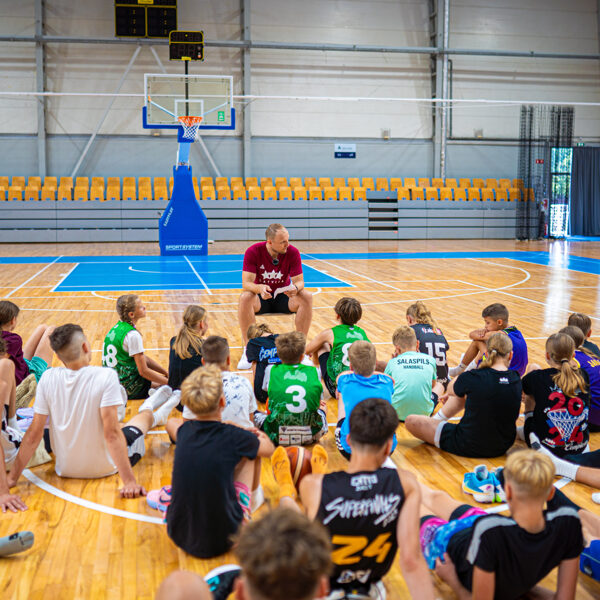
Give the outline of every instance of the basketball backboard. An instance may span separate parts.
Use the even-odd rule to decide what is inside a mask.
[[[200,129],[235,129],[235,111],[233,107],[233,76],[150,74],[144,74],[145,99],[144,114],[144,128],[174,128],[179,126],[178,117],[188,115],[203,117]]]

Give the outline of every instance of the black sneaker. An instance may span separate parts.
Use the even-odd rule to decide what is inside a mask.
[[[237,565],[230,564],[218,567],[209,572],[204,578],[208,585],[213,596],[214,600],[226,600],[232,592],[235,581],[241,574],[241,568]]]

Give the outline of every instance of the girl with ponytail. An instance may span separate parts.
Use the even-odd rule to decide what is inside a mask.
[[[197,368],[202,366],[202,341],[208,330],[207,312],[202,306],[191,305],[186,308],[183,317],[183,324],[177,335],[170,340],[169,367],[169,386],[174,390],[179,390],[184,379]]]
[[[430,356],[436,361],[437,371],[437,381],[447,387],[449,380],[447,358],[446,354],[449,348],[449,344],[433,318],[429,310],[423,302],[417,301],[409,306],[406,312],[406,317],[407,323],[415,332],[418,343],[417,350]]]

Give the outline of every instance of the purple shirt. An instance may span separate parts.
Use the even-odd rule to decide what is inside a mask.
[[[243,271],[253,273],[256,275],[254,283],[259,284],[265,284],[269,286],[273,292],[278,288],[288,286],[291,282],[291,278],[302,274],[302,266],[299,250],[290,244],[285,254],[278,254],[278,265],[273,265],[273,259],[266,249],[266,242],[260,242],[254,244],[247,249],[244,256],[243,265]]]
[[[15,375],[16,385],[19,385],[29,374],[29,369],[24,359],[22,347],[23,345],[22,339],[17,333],[4,330],[0,333],[6,344],[6,352],[15,365]]]

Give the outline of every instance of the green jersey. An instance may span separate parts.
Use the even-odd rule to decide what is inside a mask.
[[[116,370],[121,384],[125,389],[129,398],[137,398],[139,394],[146,384],[146,380],[140,376],[135,360],[123,347],[123,343],[126,336],[130,331],[135,330],[134,326],[120,320],[109,332],[106,336],[104,341],[102,357],[102,365]]]
[[[356,325],[352,326],[341,324],[332,328],[334,338],[332,347],[327,362],[327,373],[332,382],[335,384],[337,377],[344,371],[348,370],[350,367],[348,356],[348,351],[353,342],[359,340],[363,340],[370,341],[367,336],[364,330]]]
[[[315,367],[302,364],[294,365],[280,364],[272,367],[270,374],[268,388],[268,414],[264,423],[264,431],[274,443],[284,445],[311,444],[317,439],[324,426],[323,414],[318,412],[323,388],[319,378],[318,372]]]

